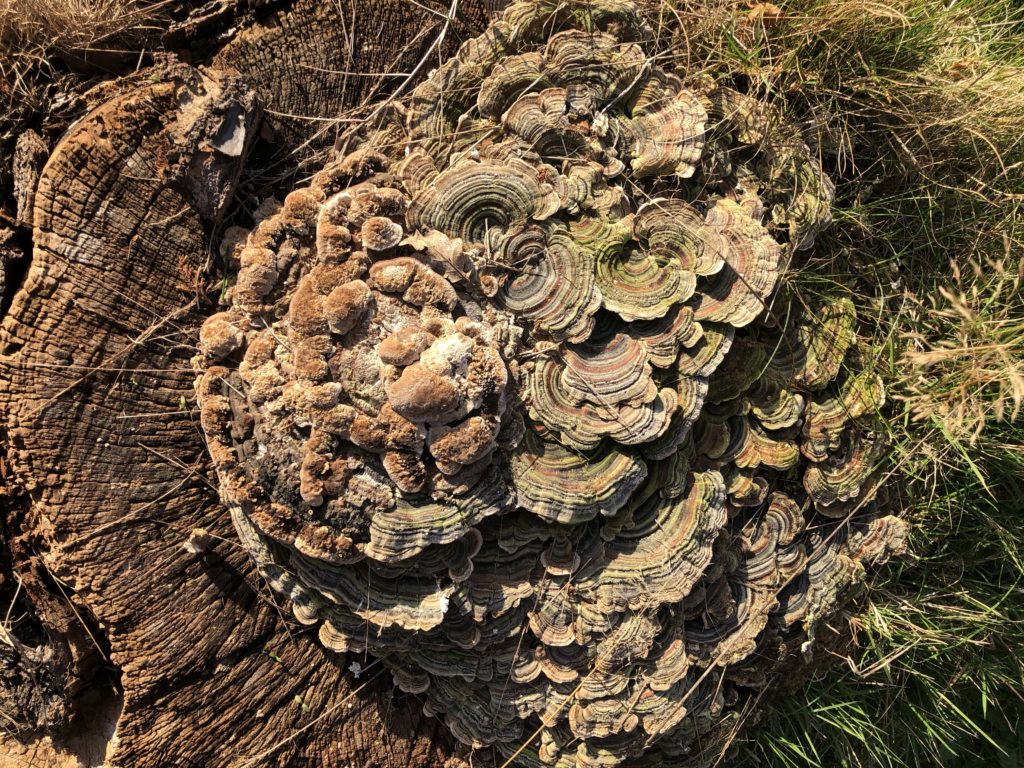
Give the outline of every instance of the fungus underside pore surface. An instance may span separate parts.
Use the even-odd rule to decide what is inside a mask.
[[[875,421],[886,396],[858,342],[855,307],[844,299],[809,307],[791,298],[779,281],[831,222],[832,184],[798,131],[770,106],[720,84],[659,68],[650,27],[630,1],[558,2],[517,2],[403,100],[392,103],[356,151],[326,167],[255,228],[238,251],[240,268],[225,309],[205,322],[195,363],[204,431],[238,535],[265,578],[330,650],[371,653],[464,744],[522,766],[613,766],[643,756],[644,764],[714,764],[731,741],[737,724],[784,675],[810,670],[821,628],[872,565],[903,549],[905,525],[887,512],[879,487],[886,446]]]

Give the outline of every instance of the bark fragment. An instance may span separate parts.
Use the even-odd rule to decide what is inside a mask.
[[[32,226],[32,208],[40,171],[48,155],[48,148],[42,138],[33,129],[28,129],[17,139],[13,160],[13,181],[16,204],[16,222],[21,226]]]

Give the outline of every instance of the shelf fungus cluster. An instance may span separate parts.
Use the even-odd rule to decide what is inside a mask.
[[[902,547],[904,525],[884,512],[876,496],[884,447],[875,422],[885,391],[857,343],[854,306],[844,299],[805,307],[780,288],[780,274],[829,222],[832,185],[797,130],[750,96],[658,67],[649,26],[627,0],[517,3],[402,101],[394,102],[356,151],[322,170],[249,234],[226,308],[203,326],[196,364],[204,430],[238,534],[268,581],[329,649],[373,654],[466,744],[527,766],[615,766],[642,755],[645,764],[712,761],[761,694],[808,661],[822,624],[870,566]]]

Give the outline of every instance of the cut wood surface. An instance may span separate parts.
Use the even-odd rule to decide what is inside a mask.
[[[484,24],[484,3],[465,3],[456,23],[446,24],[441,3],[314,3],[298,0],[251,12],[207,68],[166,62],[140,74],[70,127],[53,149],[38,179],[33,206],[31,263],[0,329],[0,408],[11,467],[9,484],[26,492],[27,508],[9,504],[14,573],[39,575],[28,591],[51,638],[45,650],[65,695],[33,706],[48,724],[61,719],[45,707],[77,706],[82,669],[112,669],[123,693],[123,705],[105,757],[112,766],[360,765],[423,766],[445,763],[452,739],[408,697],[397,699],[375,666],[356,682],[351,672],[285,616],[237,544],[228,515],[217,499],[195,407],[190,359],[204,313],[213,228],[227,210],[249,149],[261,129],[293,148],[381,88],[397,88],[428,71],[468,26]],[[25,140],[22,191],[32,179],[38,145]],[[385,82],[359,73],[401,72]],[[76,712],[78,723],[95,718],[94,710]],[[23,754],[38,763],[41,747]]]

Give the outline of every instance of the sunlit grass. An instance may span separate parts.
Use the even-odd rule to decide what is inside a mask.
[[[668,41],[666,48],[681,70],[700,72],[782,105],[802,126],[838,185],[835,225],[786,278],[791,288],[811,298],[842,294],[856,301],[866,353],[888,383],[887,423],[894,506],[913,524],[912,555],[876,574],[864,601],[849,614],[858,643],[833,671],[794,694],[777,695],[760,727],[741,738],[739,763],[799,768],[810,766],[883,766],[904,767],[1017,766],[1024,747],[1024,298],[1024,7],[999,0],[884,0],[796,0],[768,3],[666,1],[652,4]]]
[[[87,61],[103,53],[134,53],[137,57],[166,23],[165,15],[173,0],[0,0],[0,94],[9,111],[29,114],[46,109],[48,86],[66,72],[61,60],[66,57]]]

